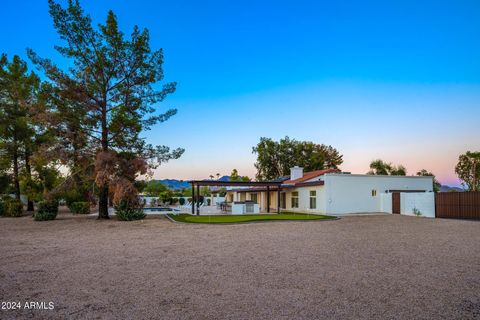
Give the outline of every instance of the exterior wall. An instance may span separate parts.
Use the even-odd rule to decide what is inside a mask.
[[[323,186],[313,186],[311,187],[306,187],[287,189],[286,194],[286,207],[283,211],[301,212],[320,213],[325,213],[325,190]],[[310,191],[316,191],[316,209],[310,209]],[[298,192],[299,200],[299,208],[292,208],[292,192]]]
[[[395,176],[385,176],[342,174],[327,174],[308,181],[324,181],[324,186],[308,186],[284,189],[286,196],[286,207],[281,211],[306,212],[324,214],[337,214],[379,212],[392,213],[392,197],[388,190],[420,190],[433,191],[433,177]],[[401,204],[401,211],[405,210],[406,214],[413,213],[412,203],[426,216],[434,215],[434,192],[428,192],[429,196],[425,196],[424,200],[410,196],[406,193],[401,194],[401,201],[407,201]],[[255,192],[262,212],[267,212],[267,197],[266,192]],[[277,205],[277,192],[273,190],[270,194],[270,204],[271,212],[275,212]],[[250,193],[244,193],[234,192],[234,200],[238,201],[251,199]],[[311,189],[316,191],[316,209],[309,209],[310,193]],[[299,208],[291,208],[291,198],[294,191],[299,193]],[[376,191],[372,197],[372,190]]]
[[[401,214],[408,215],[414,215],[413,211],[415,207],[421,212],[421,216],[426,217],[435,218],[435,194],[432,192],[428,192],[426,193],[401,193],[400,198],[400,210]]]
[[[392,194],[390,193],[383,193],[381,194],[380,195],[380,199],[381,203],[380,212],[387,213],[392,213]]]
[[[252,199],[251,194],[256,192],[257,196],[257,203],[259,204],[261,212],[267,212],[267,192],[265,191],[238,192],[236,191],[228,191],[225,198],[228,201],[230,201],[230,195],[233,195],[233,201],[244,201]],[[277,191],[272,190],[270,193],[270,208],[272,213],[277,207]]]
[[[382,208],[381,193],[385,193],[388,190],[420,190],[433,191],[433,182],[432,177],[393,176],[356,175],[346,174],[326,174],[323,178],[325,186],[326,213],[333,214],[340,214],[366,212],[382,212]],[[372,190],[375,190],[376,195],[372,196]]]

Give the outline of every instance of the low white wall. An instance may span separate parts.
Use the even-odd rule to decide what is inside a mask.
[[[421,216],[435,218],[435,192],[423,192],[421,193],[401,193],[400,200],[400,208],[401,214],[408,215],[413,215],[414,208],[418,209],[421,213]]]
[[[392,194],[390,193],[382,193],[380,194],[381,202],[381,212],[388,213],[392,213]]]
[[[432,177],[404,176],[357,175],[355,174],[327,174],[322,177],[325,182],[326,198],[326,214],[336,214],[378,212],[383,212],[381,194],[388,193],[392,190],[421,190],[432,191],[433,186]]]

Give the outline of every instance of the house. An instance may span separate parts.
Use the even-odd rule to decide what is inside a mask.
[[[261,187],[237,188],[228,191],[226,196],[227,202],[235,202],[252,201],[259,204],[260,212],[275,212],[279,202],[281,211],[326,214],[372,213],[379,212],[413,214],[415,208],[427,216],[434,216],[434,205],[433,178],[424,176],[392,176],[357,174],[343,173],[337,169],[330,169],[305,172],[299,167],[292,167],[290,176],[282,182],[280,191],[269,190]]]

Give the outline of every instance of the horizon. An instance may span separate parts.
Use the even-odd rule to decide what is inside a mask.
[[[362,175],[368,171],[370,161],[378,158],[407,167],[407,175],[413,175],[422,168],[433,172],[442,185],[461,186],[453,170],[461,153],[480,149],[480,58],[480,3],[474,1],[438,3],[434,1],[385,3],[378,1],[359,2],[349,1],[339,4],[322,4],[306,1],[285,4],[267,1],[248,3],[244,5],[216,1],[200,4],[183,1],[159,4],[142,1],[118,3],[111,0],[98,3],[80,2],[96,24],[104,22],[109,8],[118,16],[120,29],[129,35],[134,24],[150,29],[152,49],[163,48],[165,57],[164,70],[167,81],[178,81],[178,89],[161,104],[161,111],[171,106],[179,108],[176,116],[144,133],[148,142],[187,149],[181,158],[162,165],[155,172],[154,179],[203,179],[212,174],[228,175],[235,167],[242,176],[255,177],[255,156],[250,152],[262,136],[277,140],[286,136],[299,140],[306,140],[333,146],[344,156],[340,170]],[[15,53],[29,63],[30,69],[36,71],[24,52],[27,46],[67,68],[68,64],[52,47],[61,43],[49,17],[47,2],[21,2],[7,1],[4,7],[9,14],[1,21],[3,50],[11,58]]]

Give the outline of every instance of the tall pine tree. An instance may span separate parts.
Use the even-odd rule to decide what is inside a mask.
[[[109,191],[113,192],[114,199],[132,198],[135,192],[134,183],[135,177],[162,162],[180,157],[184,150],[180,149],[171,150],[165,146],[151,146],[140,135],[143,130],[147,130],[153,125],[167,120],[177,113],[176,109],[170,109],[163,113],[156,113],[155,105],[164,100],[167,95],[175,91],[176,83],[166,83],[160,90],[153,87],[163,79],[163,50],[150,50],[148,29],[140,30],[136,25],[129,39],[118,29],[117,18],[111,10],[108,14],[106,23],[94,29],[90,17],[84,13],[78,1],[70,1],[65,9],[53,0],[49,0],[50,13],[56,30],[66,45],[55,47],[63,56],[72,60],[72,66],[64,72],[51,61],[40,57],[29,48],[28,53],[32,61],[42,69],[54,87],[60,90],[61,94],[84,108],[86,124],[81,126],[82,133],[89,137],[95,152],[95,163],[96,181],[99,191],[99,219],[108,218],[108,205]]]
[[[31,180],[32,173],[30,159],[33,151],[35,130],[32,115],[32,110],[36,103],[40,81],[36,74],[32,72],[28,73],[28,68],[25,62],[19,57],[15,55],[9,64],[6,54],[0,57],[0,147],[3,163],[7,162],[12,175],[13,187],[13,191],[17,200],[20,200],[20,178],[23,164],[26,180]],[[28,210],[33,210],[33,202],[28,198]]]

